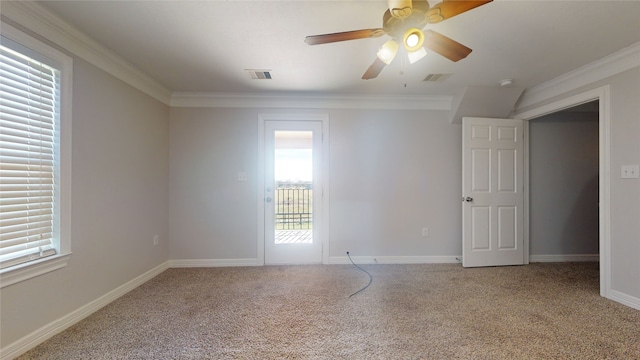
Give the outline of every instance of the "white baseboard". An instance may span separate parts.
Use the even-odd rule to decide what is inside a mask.
[[[205,267],[227,267],[250,266],[257,266],[261,265],[257,259],[253,258],[247,258],[243,259],[187,259],[169,260],[169,268]]]
[[[434,263],[459,263],[462,256],[352,256],[353,261],[360,264],[411,264]],[[248,258],[244,259],[193,259],[169,260],[169,268],[175,268],[202,267],[225,267],[248,266],[262,266],[257,259]],[[337,256],[335,257],[329,257],[328,265],[335,264],[351,264],[347,256]]]
[[[461,255],[457,256],[351,256],[354,262],[361,264],[426,264],[449,263],[461,263],[462,259]],[[599,254],[564,254],[562,255],[530,255],[530,262],[599,262]],[[350,262],[347,256],[329,257],[329,264],[349,264]]]
[[[640,310],[640,299],[620,292],[615,290],[610,290],[608,298],[611,300],[618,302],[624,305],[628,306],[637,310]]]
[[[529,255],[530,262],[598,262],[600,258],[598,254],[563,254],[559,255]]]
[[[169,268],[169,262],[165,262],[160,265],[150,270],[117,288],[55,321],[46,325],[0,350],[0,360],[10,360],[24,353],[82,320],[120,297],[151,279]]]
[[[351,259],[358,264],[426,264],[449,263],[460,263],[461,256],[351,256]],[[337,256],[333,257],[329,257],[329,264],[350,264],[351,262],[347,256]]]

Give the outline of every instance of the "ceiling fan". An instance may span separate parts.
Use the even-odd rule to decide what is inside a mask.
[[[455,62],[467,57],[473,50],[433,30],[423,30],[427,24],[435,24],[492,1],[493,0],[443,0],[431,8],[427,0],[388,0],[388,7],[383,16],[383,27],[309,36],[305,37],[305,42],[310,45],[314,45],[366,38],[376,38],[386,34],[392,37],[378,51],[376,59],[363,75],[362,79],[375,79],[385,67],[392,62],[399,50],[401,43],[406,51],[410,63],[414,63],[426,55],[426,49],[431,50]]]

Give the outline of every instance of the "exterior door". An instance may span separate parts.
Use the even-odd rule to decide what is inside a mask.
[[[265,241],[264,248],[265,264],[301,264],[322,263],[322,242],[319,235],[322,211],[322,184],[321,180],[322,144],[322,123],[318,121],[265,121],[264,130],[265,159],[264,190]]]
[[[523,120],[478,118],[463,118],[463,176],[462,180],[463,232],[463,267],[514,265],[524,264],[524,216],[523,209],[524,203],[523,182],[524,142]]]

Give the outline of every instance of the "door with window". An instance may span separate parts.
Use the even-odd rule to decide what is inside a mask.
[[[264,205],[265,227],[264,248],[265,264],[306,264],[322,262],[322,241],[320,241],[320,228],[322,212],[322,178],[321,174],[322,154],[322,123],[318,121],[264,121],[264,168]]]

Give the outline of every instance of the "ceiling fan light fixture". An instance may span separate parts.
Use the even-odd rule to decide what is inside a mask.
[[[424,47],[422,47],[416,51],[410,52],[408,52],[408,57],[410,64],[412,64],[418,61],[427,55],[427,53]]]
[[[383,44],[379,50],[377,54],[378,58],[386,64],[389,65],[393,60],[398,52],[399,46],[394,40],[390,40]]]
[[[405,31],[403,38],[403,42],[405,47],[408,52],[414,52],[419,50],[423,46],[424,40],[424,34],[421,29],[415,28],[410,28]]]

